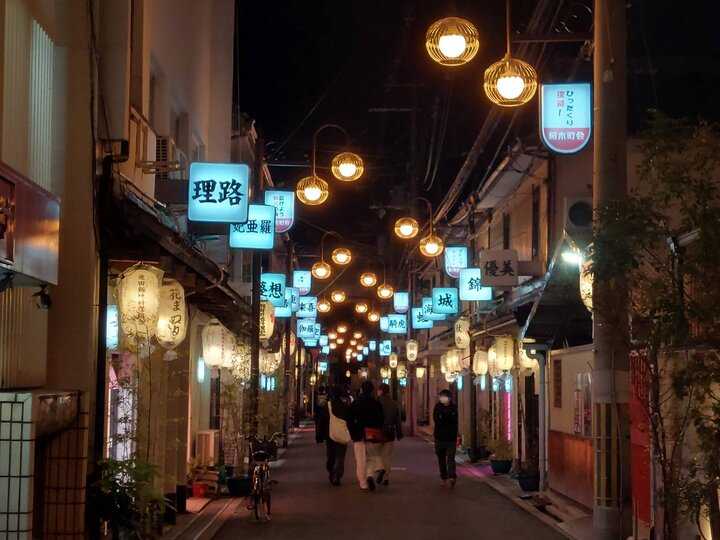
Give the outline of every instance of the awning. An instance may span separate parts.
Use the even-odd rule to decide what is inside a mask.
[[[148,197],[129,181],[119,177],[114,177],[112,191],[103,223],[103,243],[107,258],[121,260],[158,260],[164,258],[177,269],[172,273],[184,275],[183,284],[186,288],[188,302],[222,322],[228,329],[239,335],[250,335],[251,308],[248,302],[227,284],[228,275],[214,262],[193,245],[188,237],[182,233],[174,218],[161,203]]]

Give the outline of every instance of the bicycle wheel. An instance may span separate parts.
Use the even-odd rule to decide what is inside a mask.
[[[253,494],[254,502],[254,511],[256,520],[261,521],[265,520],[265,509],[263,500],[264,498],[264,494],[261,489],[260,492]]]
[[[265,508],[266,520],[270,520],[271,516],[271,492],[270,490],[266,490],[263,494],[263,503]]]

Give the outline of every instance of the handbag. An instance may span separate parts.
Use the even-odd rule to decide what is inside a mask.
[[[337,443],[345,445],[349,444],[351,441],[351,437],[345,420],[339,418],[332,413],[332,407],[330,402],[328,402],[328,406],[330,417],[329,430],[330,439]]]
[[[364,427],[364,438],[365,442],[376,443],[382,443],[386,442],[385,437],[381,428],[369,427]]]

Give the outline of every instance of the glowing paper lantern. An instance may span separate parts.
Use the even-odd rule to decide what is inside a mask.
[[[409,362],[413,362],[417,359],[418,351],[418,344],[416,340],[411,339],[406,342],[406,356]]]
[[[380,368],[380,372],[381,378],[386,379],[390,378],[391,374],[390,368],[385,366],[384,366]]]
[[[221,367],[223,359],[223,352],[225,333],[225,328],[217,321],[215,320],[208,323],[203,329],[201,334],[203,353],[203,358],[206,365],[210,367]]]
[[[494,344],[497,366],[500,371],[508,371],[513,368],[514,360],[514,342],[512,337],[496,337]]]
[[[393,306],[396,313],[404,314],[408,312],[409,308],[409,292],[401,292],[399,291],[394,293],[393,300]]]
[[[461,350],[454,348],[448,350],[445,356],[446,360],[446,372],[461,372]]]
[[[178,346],[185,339],[186,335],[188,319],[184,290],[180,283],[171,279],[166,281],[160,290],[160,298],[157,331],[157,339],[159,344],[166,349],[171,350]]]
[[[464,317],[460,317],[455,323],[454,328],[454,332],[455,344],[457,348],[463,349],[467,349],[470,344],[470,323],[468,319]]]
[[[118,305],[121,323],[120,327],[123,335],[126,348],[132,351],[136,351],[144,344],[148,344],[149,340],[156,335],[159,312],[160,296],[160,290],[164,271],[148,265],[135,265],[124,272],[118,279]]]
[[[483,376],[488,373],[488,355],[487,351],[477,350],[474,354],[473,359],[473,363],[472,370],[476,375]]]
[[[415,372],[417,380],[418,379],[422,379],[425,375],[425,371],[426,371],[425,367],[421,366],[417,366]]]
[[[399,379],[405,378],[407,375],[407,368],[405,364],[400,362],[397,366],[396,374]]]
[[[273,335],[275,324],[275,307],[269,302],[262,301],[259,305],[259,327],[260,339],[268,339]]]
[[[392,368],[396,368],[398,364],[398,358],[397,354],[393,352],[389,356],[389,366]]]

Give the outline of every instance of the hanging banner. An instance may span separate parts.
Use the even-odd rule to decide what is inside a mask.
[[[432,293],[432,309],[433,313],[446,314],[457,314],[459,310],[458,288],[433,288]]]
[[[298,303],[298,308],[296,316],[300,318],[311,318],[315,319],[317,316],[317,297],[307,296],[300,296]]]
[[[246,164],[236,163],[214,163],[192,162],[189,169],[188,196],[188,220],[201,222],[244,223],[248,220],[249,206],[248,192],[250,169]]]
[[[444,253],[445,270],[448,276],[452,278],[458,278],[460,271],[468,266],[468,248],[465,246],[446,246]]]
[[[283,307],[285,299],[285,292],[286,278],[285,274],[275,273],[262,273],[260,277],[260,296],[261,300],[266,300],[271,302],[274,307]]]
[[[297,330],[296,334],[298,338],[302,339],[304,341],[308,339],[315,339],[315,323],[316,325],[315,319],[297,319]]]
[[[446,320],[447,316],[446,314],[441,314],[433,312],[433,301],[432,297],[422,297],[422,314],[431,321],[442,321]]]
[[[391,340],[384,340],[379,343],[379,355],[382,356],[389,356],[392,352],[392,344]]]
[[[269,190],[265,192],[265,205],[273,206],[276,210],[275,224],[276,232],[281,233],[287,232],[292,227],[294,222],[295,200],[295,191]]]
[[[368,347],[370,351],[375,351],[377,347],[377,342],[374,340],[370,340],[368,344]]]
[[[230,225],[229,244],[231,248],[257,249],[268,250],[273,249],[275,236],[275,208],[271,206],[251,204],[248,209],[246,222],[242,223],[233,223]]]
[[[292,297],[291,288],[286,287],[283,302],[281,306],[275,306],[275,318],[288,318],[292,316],[292,308],[291,310]]]
[[[409,292],[403,292],[399,291],[394,293],[393,300],[393,304],[395,312],[402,314],[407,313],[409,309]]]
[[[429,329],[433,327],[433,321],[428,318],[423,312],[423,309],[414,307],[412,310],[412,328],[417,330],[424,329]]]
[[[591,137],[592,125],[592,89],[590,83],[562,83],[558,84],[541,84],[540,89],[540,135],[545,146],[551,151],[562,154],[571,154],[579,152],[587,145]]]
[[[271,303],[263,300],[259,305],[260,310],[259,319],[259,327],[260,339],[269,339],[272,335],[274,330],[275,318],[274,309],[275,309]]]
[[[379,326],[381,331],[386,332],[388,331],[388,328],[389,320],[387,316],[381,316]]]
[[[459,286],[459,296],[461,301],[488,301],[492,300],[492,287],[483,287],[482,283],[481,268],[468,268],[460,271],[458,284]]]
[[[312,283],[312,275],[310,271],[302,270],[295,270],[293,273],[293,287],[297,288],[301,296],[306,294],[310,292]]]
[[[485,250],[480,252],[480,266],[482,273],[481,278],[483,286],[498,287],[513,287],[518,285],[518,256],[516,250]]]
[[[405,334],[407,331],[407,316],[403,314],[388,314],[388,328],[387,332],[394,334]]]

